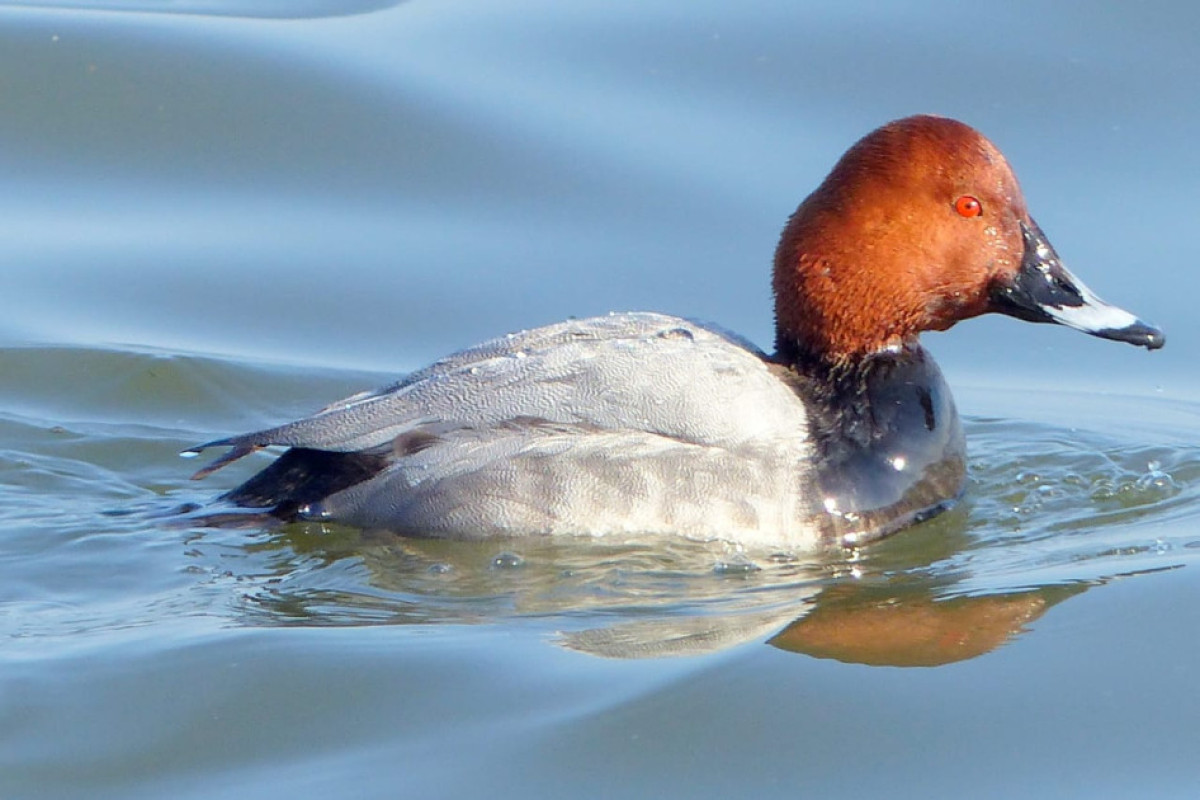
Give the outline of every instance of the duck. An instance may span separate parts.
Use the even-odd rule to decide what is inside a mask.
[[[192,476],[199,479],[263,447],[287,448],[273,462],[218,499],[233,507],[287,521],[332,522],[407,536],[470,540],[538,536],[630,537],[663,536],[797,550],[857,547],[922,522],[953,506],[965,491],[967,468],[964,432],[947,383],[918,336],[988,313],[1066,326],[1094,336],[1157,350],[1166,342],[1162,330],[1101,299],[1068,270],[1029,212],[1014,171],[996,146],[972,127],[951,118],[921,114],[887,123],[856,142],[787,220],[772,264],[775,329],[773,354],[714,324],[653,312],[614,313],[514,332],[456,352],[387,386],[341,400],[303,419],[202,444],[184,454],[225,446],[229,451]]]

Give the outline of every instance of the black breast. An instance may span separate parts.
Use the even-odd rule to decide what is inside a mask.
[[[960,497],[966,480],[965,443],[960,423],[950,392],[934,360],[921,347],[914,345],[895,352],[875,354],[853,364],[831,367],[798,365],[795,369],[809,405],[811,434],[816,445],[818,469],[813,505],[826,511],[818,520],[828,541],[851,546],[879,538],[947,509]]]

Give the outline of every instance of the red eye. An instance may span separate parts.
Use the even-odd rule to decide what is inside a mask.
[[[955,201],[954,206],[957,213],[966,218],[976,217],[982,215],[982,206],[979,200],[973,196],[965,195],[960,197]]]

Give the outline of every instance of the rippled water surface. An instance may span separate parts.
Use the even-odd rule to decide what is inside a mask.
[[[0,3],[0,208],[4,221],[0,337],[0,797],[396,797],[1193,796],[1200,774],[1194,724],[1200,717],[1200,402],[1195,391],[1194,244],[1199,13],[1184,2],[1132,7],[1019,3],[987,10],[935,3],[786,3],[302,2],[56,3]],[[984,318],[928,338],[966,416],[972,482],[956,510],[862,551],[809,555],[680,542],[427,543],[320,524],[213,526],[181,510],[206,501],[270,460],[264,453],[197,483],[177,453],[202,441],[292,418],[502,331],[617,309],[653,309],[718,321],[765,345],[771,340],[768,264],[781,223],[847,145],[883,120],[926,110],[960,117],[989,133],[1016,165],[1034,214],[1074,270],[1103,295],[1166,327],[1169,345],[1155,355],[1055,328]]]

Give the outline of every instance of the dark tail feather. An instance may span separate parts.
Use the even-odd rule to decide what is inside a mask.
[[[303,448],[292,448],[240,486],[223,495],[222,499],[244,508],[268,508],[272,515],[287,520],[295,519],[300,508],[371,478],[386,467],[388,460],[386,454],[357,452],[337,452]]]

